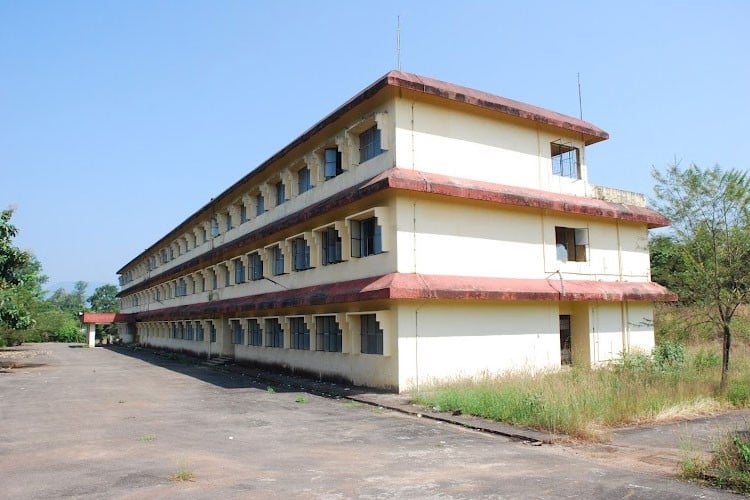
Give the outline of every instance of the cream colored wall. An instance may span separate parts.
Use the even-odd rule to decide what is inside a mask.
[[[629,351],[634,352],[650,353],[655,345],[653,313],[653,304],[645,302],[629,302],[622,305],[626,312],[627,320],[627,333],[628,337]]]
[[[458,110],[452,106],[440,106],[398,97],[395,104],[396,128],[396,165],[400,167],[484,181],[580,195],[586,195],[588,188],[586,184],[587,173],[583,143],[579,138],[552,133],[533,126],[521,125],[482,114],[474,114]],[[560,141],[580,149],[581,179],[577,180],[552,175],[550,142]]]
[[[437,380],[461,376],[470,376],[507,371],[535,371],[560,367],[559,328],[557,303],[509,303],[441,302],[437,303],[400,303],[397,308],[397,316],[399,364],[399,386],[402,391]]]
[[[648,281],[650,267],[647,244],[647,230],[644,225],[624,224],[609,220],[598,220],[569,217],[564,215],[516,210],[495,206],[467,203],[460,200],[413,198],[402,196],[396,202],[396,217],[398,272],[447,275],[545,279],[550,278],[559,279],[555,272],[562,271],[564,279]],[[555,246],[555,226],[589,228],[589,249],[587,262],[558,262]]]

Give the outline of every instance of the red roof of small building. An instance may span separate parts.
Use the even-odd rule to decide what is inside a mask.
[[[119,313],[99,312],[85,312],[79,316],[82,323],[87,324],[107,324],[115,322]]]

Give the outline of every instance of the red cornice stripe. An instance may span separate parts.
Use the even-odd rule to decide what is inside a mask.
[[[676,295],[660,285],[652,282],[609,282],[549,279],[493,278],[392,273],[382,276],[254,295],[239,298],[213,301],[129,314],[119,318],[128,321],[155,321],[181,318],[191,319],[229,315],[245,316],[262,315],[266,311],[290,310],[329,304],[347,304],[378,300],[412,300],[501,301],[604,301],[608,302],[635,301],[642,302],[677,301]]]

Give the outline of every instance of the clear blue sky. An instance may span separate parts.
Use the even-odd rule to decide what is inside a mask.
[[[747,169],[750,105],[750,1],[515,2],[279,1],[0,1],[0,208],[16,206],[17,244],[36,253],[52,283],[68,281],[116,282],[116,270],[208,201],[336,107],[394,67],[396,16],[401,18],[401,69],[463,85],[578,116],[577,73],[581,73],[584,118],[608,131],[612,138],[587,150],[590,182],[652,194],[651,166],[662,167],[674,160]]]

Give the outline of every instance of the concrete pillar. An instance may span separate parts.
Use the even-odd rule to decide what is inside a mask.
[[[92,323],[87,323],[87,330],[88,346],[91,347],[95,347],[95,327],[96,325]]]

